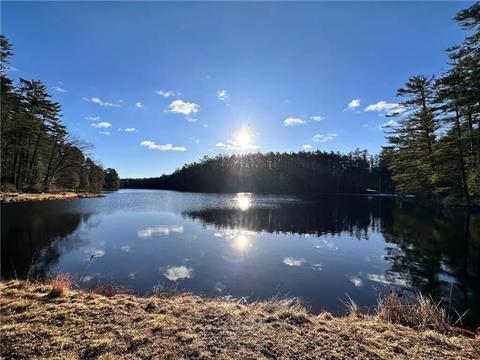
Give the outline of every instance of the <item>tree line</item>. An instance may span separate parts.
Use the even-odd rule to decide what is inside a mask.
[[[219,155],[215,157],[205,157],[200,161],[185,165],[171,174],[158,177],[138,179],[122,179],[121,187],[134,188],[163,189],[185,191],[220,192],[243,192],[297,194],[327,194],[350,193],[364,193],[369,189],[384,192],[394,191],[390,174],[383,159],[379,156],[370,156],[366,150],[357,150],[346,154],[316,151],[312,152],[282,153],[259,153],[236,155]]]
[[[0,35],[1,115],[1,186],[3,191],[27,191],[38,192],[56,189],[82,190],[94,192],[98,192],[105,188],[116,190],[119,186],[119,176],[113,168],[104,170],[102,166],[86,155],[90,145],[73,137],[62,121],[60,104],[52,100],[46,85],[41,80],[32,80],[20,79],[16,82],[8,77],[9,60],[13,54],[12,46],[4,35]]]
[[[464,30],[469,31],[463,42],[448,49],[449,69],[439,76],[416,75],[407,80],[407,84],[396,92],[402,99],[403,112],[389,115],[395,117],[393,124],[387,132],[388,145],[381,152],[391,172],[397,192],[415,193],[426,197],[467,204],[480,197],[480,3],[478,2],[470,7],[459,12],[454,18]]]

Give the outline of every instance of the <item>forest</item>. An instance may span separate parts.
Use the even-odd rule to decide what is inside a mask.
[[[454,19],[467,34],[463,42],[446,49],[449,69],[440,75],[413,75],[397,92],[400,102],[400,111],[386,115],[392,118],[386,132],[387,145],[375,157],[359,149],[347,154],[320,151],[291,153],[258,153],[205,157],[199,161],[185,165],[172,174],[151,178],[121,180],[122,187],[178,190],[182,191],[283,193],[304,194],[387,192],[416,195],[428,199],[463,205],[478,203],[480,196],[480,2],[459,12]],[[55,189],[72,189],[98,192],[103,189],[116,189],[121,185],[115,169],[104,169],[88,155],[90,145],[72,136],[62,121],[60,104],[52,100],[43,81],[20,79],[16,82],[8,77],[8,64],[13,48],[6,38],[1,36],[1,183],[3,191],[47,191]]]
[[[155,178],[133,179],[122,179],[122,187],[178,190],[184,191],[225,192],[239,192],[309,194],[364,193],[367,189],[389,192],[393,190],[390,173],[381,157],[377,156],[370,156],[367,151],[357,150],[348,154],[330,153],[318,151],[314,152],[282,153],[259,153],[236,155],[219,155],[213,158],[205,157],[200,161],[185,165],[170,175],[165,175]]]
[[[119,177],[115,169],[106,169],[87,155],[92,146],[72,136],[62,121],[61,108],[60,104],[52,100],[45,83],[39,80],[30,80],[20,79],[16,81],[8,77],[8,62],[13,53],[12,46],[6,37],[1,34],[0,39],[1,110],[1,187],[3,192],[44,192],[63,189],[81,191],[98,192],[104,189],[115,190],[119,188]]]
[[[407,80],[405,86],[397,90],[397,95],[401,100],[398,112],[387,115],[392,118],[386,131],[387,145],[382,148],[379,155],[370,156],[364,151],[357,150],[348,154],[319,152],[278,153],[235,155],[223,155],[212,158],[206,157],[200,161],[186,165],[172,174],[151,178],[122,180],[122,187],[181,190],[186,191],[226,192],[247,191],[266,193],[290,193],[305,194],[328,193],[365,193],[368,189],[380,192],[396,192],[402,194],[413,194],[431,201],[441,201],[445,204],[468,205],[479,202],[480,194],[480,2],[460,12],[453,18],[467,34],[463,42],[446,49],[449,69],[441,75],[416,75]]]
[[[459,12],[454,18],[468,34],[462,43],[447,49],[448,61],[448,71],[438,76],[415,75],[411,77],[402,88],[398,89],[397,94],[401,99],[402,113],[392,114],[391,128],[386,132],[388,145],[384,148],[382,154],[392,174],[392,178],[397,192],[415,193],[429,198],[442,199],[446,202],[468,204],[480,198],[480,3],[478,2],[470,7]]]

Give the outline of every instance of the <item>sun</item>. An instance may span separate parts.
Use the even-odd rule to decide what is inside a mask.
[[[249,147],[251,144],[252,136],[250,130],[247,128],[243,128],[236,134],[235,139],[238,145],[241,149],[245,149]]]

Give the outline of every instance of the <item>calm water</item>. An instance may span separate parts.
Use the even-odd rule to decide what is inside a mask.
[[[190,290],[200,294],[242,297],[252,300],[288,296],[300,297],[315,312],[325,308],[339,314],[344,308],[339,299],[345,299],[347,294],[363,306],[374,305],[378,293],[392,289],[417,290],[448,298],[452,284],[453,301],[460,311],[469,308],[469,323],[480,323],[480,216],[457,213],[436,213],[412,203],[400,203],[392,198],[341,197],[306,200],[293,197],[244,194],[199,194],[164,191],[122,190],[97,199],[10,204],[2,205],[2,277],[26,276],[29,268],[34,276],[62,272],[73,273],[82,287],[93,287],[100,283],[113,282],[140,293],[148,292],[156,285]]]

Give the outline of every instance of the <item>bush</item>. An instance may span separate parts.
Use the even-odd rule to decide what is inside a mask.
[[[16,193],[17,191],[15,184],[7,183],[2,186],[2,191],[8,193]]]

